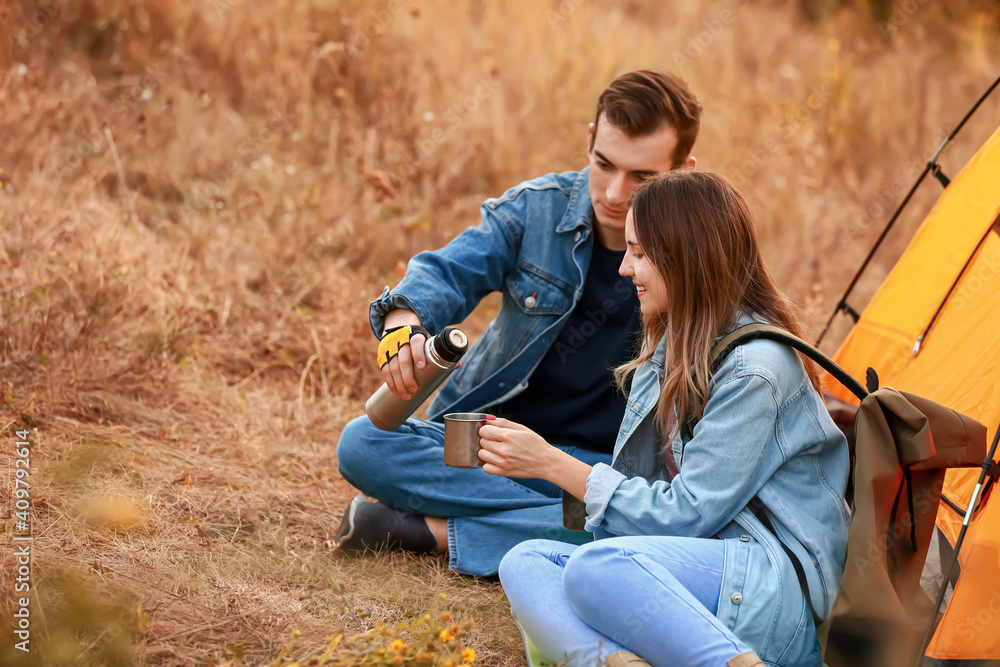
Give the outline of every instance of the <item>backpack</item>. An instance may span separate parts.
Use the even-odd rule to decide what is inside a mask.
[[[752,324],[737,328],[718,341],[709,356],[713,375],[727,355],[740,344],[763,338],[783,343],[808,357],[857,396],[861,403],[851,424],[845,419],[836,420],[848,439],[851,461],[847,500],[851,510],[845,568],[829,619],[821,619],[813,612],[825,664],[831,667],[891,667],[914,664],[922,650],[921,635],[936,618],[934,607],[919,582],[934,527],[946,468],[981,466],[986,455],[986,426],[935,402],[890,388],[879,388],[875,370],[868,368],[866,388],[821,351],[786,331],[770,325]],[[790,549],[785,547],[807,599],[811,600],[802,564]],[[748,507],[766,528],[774,534],[775,530],[756,496]]]

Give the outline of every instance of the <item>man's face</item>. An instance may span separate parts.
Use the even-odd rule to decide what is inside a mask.
[[[624,232],[628,198],[646,178],[668,171],[672,168],[672,155],[677,143],[676,129],[666,123],[653,133],[632,138],[610,123],[602,116],[595,131],[594,123],[588,126],[589,191],[596,218],[596,232],[601,243],[611,250],[624,250],[626,246]],[[690,156],[683,166],[694,166],[694,158]]]

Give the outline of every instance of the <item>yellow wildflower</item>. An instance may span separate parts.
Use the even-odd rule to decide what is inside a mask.
[[[445,629],[439,632],[439,636],[444,643],[449,643],[454,640],[455,636],[451,633],[450,629]]]
[[[465,648],[462,653],[462,660],[468,663],[473,663],[475,659],[475,653],[474,649],[470,648]]]
[[[391,648],[395,651],[399,651],[403,645],[403,641],[397,638],[391,642]]]

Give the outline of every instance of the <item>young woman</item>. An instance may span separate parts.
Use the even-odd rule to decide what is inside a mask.
[[[631,388],[612,463],[589,466],[546,444],[532,430],[499,418],[480,430],[485,472],[512,477],[542,477],[584,500],[595,542],[579,547],[547,540],[525,541],[505,555],[499,573],[517,622],[544,655],[555,661],[565,656],[570,665],[745,666],[815,667],[821,663],[813,616],[828,617],[844,563],[849,515],[844,496],[849,464],[846,442],[823,406],[813,365],[779,342],[757,340],[735,348],[712,375],[708,356],[717,339],[742,324],[762,320],[798,334],[801,330],[790,303],[778,290],[762,262],[750,214],[742,196],[721,177],[706,172],[674,171],[646,182],[633,196],[625,228],[628,250],[619,273],[632,279],[640,300],[645,340],[636,359],[617,370],[619,383],[631,377]],[[803,566],[810,600],[805,595],[785,546]]]

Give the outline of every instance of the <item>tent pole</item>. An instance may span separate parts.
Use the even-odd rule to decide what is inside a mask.
[[[928,162],[925,168],[889,221],[862,264],[854,276],[819,335],[815,347],[819,346],[837,314],[849,308],[846,301],[848,297],[891,228],[914,193],[928,173],[934,169],[940,169],[937,160],[945,148],[954,138],[970,118],[986,99],[1000,84],[1000,75],[969,110],[960,122],[945,139]]]
[[[986,476],[991,473],[993,469],[997,464],[994,459],[1000,437],[1000,427],[998,427],[988,454],[981,465],[982,469],[979,478],[971,496],[960,531],[955,544],[952,559],[942,581],[942,585],[932,608],[931,619],[924,634],[915,667],[921,667],[925,658],[925,653],[936,628],[937,612],[943,600],[948,584],[952,577],[954,569],[958,562],[959,553],[984,484]]]
[[[869,252],[861,266],[857,271],[819,335],[815,347],[819,346],[836,315],[849,307],[846,302],[847,299],[884,239],[919,186],[932,168],[933,160],[925,166],[921,174],[895,212]],[[944,147],[943,143],[935,155],[939,154]]]

